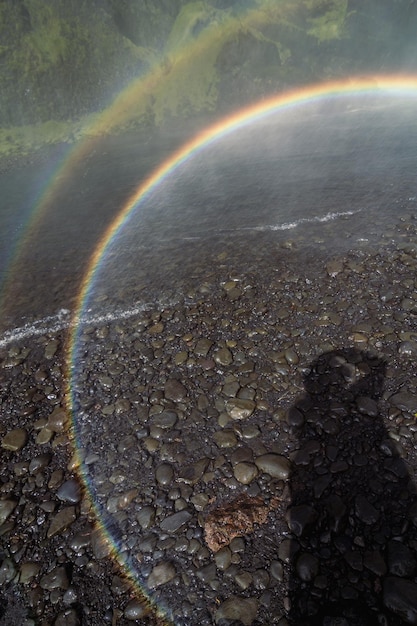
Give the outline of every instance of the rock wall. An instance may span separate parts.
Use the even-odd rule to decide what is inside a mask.
[[[414,0],[205,0],[190,2],[183,0],[0,0],[0,125],[2,129],[53,120],[75,120],[87,114],[104,109],[120,91],[135,79],[145,78],[154,72],[155,80],[137,100],[135,114],[129,113],[138,123],[159,124],[170,118],[241,105],[292,85],[359,72],[391,70],[403,66],[408,70],[417,64],[412,24],[417,14],[417,6]]]

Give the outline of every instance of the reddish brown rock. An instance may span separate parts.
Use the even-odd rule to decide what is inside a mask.
[[[221,504],[217,506],[208,513],[204,524],[205,538],[207,545],[213,552],[217,552],[222,547],[229,544],[236,537],[245,535],[254,531],[256,525],[261,525],[265,523],[269,512],[277,507],[279,503],[278,499],[274,498],[268,505],[260,496],[251,497],[243,493],[230,502]]]

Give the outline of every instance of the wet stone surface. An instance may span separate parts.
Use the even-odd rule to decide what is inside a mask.
[[[161,625],[215,625],[390,624],[417,624],[417,502],[416,498],[417,374],[413,344],[417,330],[417,224],[412,215],[399,220],[376,250],[360,246],[336,255],[317,240],[318,252],[309,257],[299,240],[283,246],[267,235],[250,248],[221,240],[210,250],[195,250],[200,262],[188,278],[179,278],[173,294],[155,285],[154,303],[129,319],[81,327],[73,382],[75,433],[66,406],[65,331],[10,343],[1,350],[0,624]],[[105,305],[112,311],[127,297],[119,288],[106,298]],[[152,597],[154,608],[139,593],[140,585]],[[156,614],[154,605],[166,608],[166,621]],[[128,568],[137,584],[123,575]]]

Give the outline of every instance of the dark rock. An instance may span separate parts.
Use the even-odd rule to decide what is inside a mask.
[[[364,559],[364,566],[378,576],[382,576],[386,574],[387,570],[387,566],[380,552],[378,551],[374,551],[372,552],[366,552]]]
[[[415,394],[405,391],[403,391],[391,397],[391,402],[399,409],[404,411],[408,411],[412,412],[416,410],[416,399]]]
[[[417,567],[417,562],[415,556],[408,547],[399,541],[393,540],[388,543],[387,551],[388,571],[395,576],[404,577],[410,577],[414,575]],[[417,596],[416,601],[417,603]]]
[[[323,494],[332,481],[333,480],[333,476],[329,473],[328,474],[324,474],[317,479],[314,483],[313,488],[314,492],[314,496],[319,499]]]
[[[187,394],[187,390],[181,382],[175,379],[168,379],[165,384],[165,396],[166,398],[175,402],[179,402],[185,398]]]
[[[74,479],[70,479],[62,484],[58,490],[57,495],[60,500],[64,502],[68,502],[72,504],[75,504],[79,502],[81,498],[81,491],[79,483]]]
[[[319,562],[317,558],[313,555],[307,553],[303,553],[297,558],[296,568],[298,575],[302,581],[310,581],[314,579],[318,572],[319,566]]]
[[[192,514],[188,511],[184,509],[165,518],[164,518],[160,524],[160,528],[165,532],[175,532],[177,531],[192,518]]]
[[[336,494],[332,494],[326,501],[326,507],[327,511],[332,519],[332,529],[337,533],[340,529],[341,523],[345,515],[346,511],[346,507],[341,497]]]
[[[355,511],[358,518],[366,524],[372,525],[377,521],[379,517],[379,513],[377,509],[362,495],[358,495],[355,500]]]
[[[408,580],[395,577],[387,577],[384,582],[383,587],[383,601],[385,606],[405,621],[406,624],[417,625],[417,584]]]
[[[288,509],[286,515],[286,520],[291,531],[297,536],[301,536],[310,525],[314,523],[317,518],[317,513],[314,508],[308,505],[302,504],[303,505],[294,506]]]

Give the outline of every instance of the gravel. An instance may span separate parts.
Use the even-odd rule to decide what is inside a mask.
[[[131,318],[81,327],[72,380],[68,381],[64,331],[10,343],[1,350],[0,624],[158,625],[164,623],[154,606],[166,611],[167,620],[182,625],[254,626],[296,624],[417,624],[417,491],[414,478],[417,465],[417,372],[415,366],[417,327],[417,221],[409,214],[390,227],[377,248],[362,244],[337,253],[316,237],[314,251],[301,241],[278,242],[273,233],[258,233],[252,247],[221,238],[208,249],[196,249],[193,272],[178,279],[173,292],[154,284],[154,303]],[[101,306],[117,308],[123,300],[122,288],[115,288]],[[75,404],[75,429],[65,405],[69,381]],[[141,587],[152,597],[152,605],[140,591]]]

